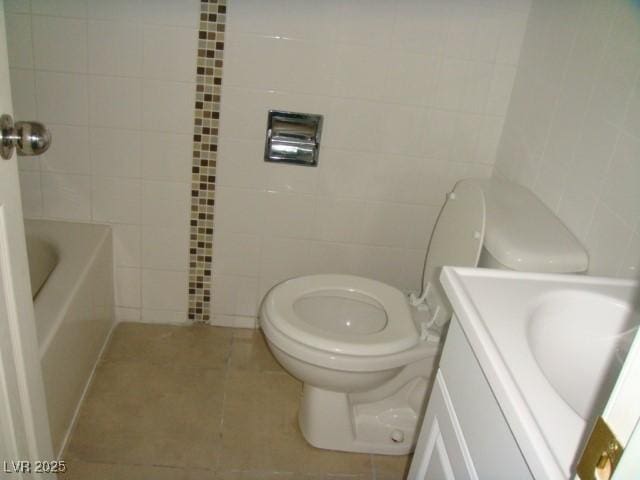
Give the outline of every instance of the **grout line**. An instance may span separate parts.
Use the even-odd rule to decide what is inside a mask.
[[[179,25],[167,23],[157,23],[141,21],[141,17],[136,16],[116,18],[117,17],[93,17],[88,14],[84,16],[60,15],[55,15],[44,13],[33,12],[31,7],[29,12],[17,11],[7,11],[6,14],[19,15],[29,15],[35,17],[42,17],[58,19],[69,19],[90,22],[99,22],[155,27],[163,27],[190,30],[197,30],[199,25]]]
[[[235,335],[231,334],[229,341],[229,349],[225,363],[223,385],[222,397],[219,429],[220,427],[219,436],[219,440],[220,444],[218,448],[219,454],[216,460],[216,471],[220,470],[220,464],[222,456],[223,436],[225,407],[227,402],[227,389],[229,376],[231,368],[231,360],[235,344]]]
[[[373,454],[369,454],[370,461],[371,465],[371,476],[372,480],[377,480],[377,471],[374,460],[374,456]]]
[[[432,59],[462,61],[481,63],[491,63],[508,66],[517,66],[514,63],[497,59],[498,44],[490,59],[471,57],[448,53],[446,42],[447,32],[443,32],[445,39],[444,43],[437,48],[441,51],[434,53],[427,49],[418,49],[404,46],[390,42],[384,45],[341,40],[331,42],[330,46],[338,48],[355,48],[373,51],[382,51],[392,54],[401,54]],[[230,34],[230,38],[235,37],[229,44],[236,45],[244,38],[290,42],[298,44],[305,44],[313,46],[325,46],[326,42],[313,38],[308,38],[293,36],[289,34],[267,33],[256,31],[229,29],[226,33]],[[395,24],[399,14],[395,11],[391,29],[397,28]],[[501,13],[517,11],[524,14],[524,10],[499,9]],[[319,35],[324,38],[333,34]],[[448,27],[447,20],[441,22]]]
[[[637,273],[638,265],[630,265],[625,261],[631,251],[633,247],[636,234],[632,226],[632,228],[629,231],[628,241],[626,242],[619,260],[619,263],[616,269],[616,276],[623,278],[629,278],[629,272]],[[632,269],[635,267],[635,270]]]
[[[459,108],[449,108],[428,103],[422,104],[403,102],[396,102],[380,97],[364,97],[337,95],[325,92],[320,93],[296,90],[250,86],[237,83],[225,83],[225,88],[229,88],[255,94],[282,95],[293,95],[303,97],[311,97],[323,100],[342,100],[353,101],[375,105],[406,107],[412,107],[417,110],[431,110],[440,112],[457,113],[495,118],[504,118],[507,113],[499,114],[491,113],[483,111],[477,111],[463,110]]]
[[[86,130],[88,151],[89,169],[90,180],[89,189],[89,215],[92,222],[95,222],[94,188],[95,186],[93,161],[94,153],[90,145],[91,141],[91,137],[88,127]],[[89,68],[90,61],[89,44],[89,25],[87,21],[85,21],[86,47],[86,63],[87,71]],[[86,120],[87,126],[90,122],[90,106],[91,102],[89,93],[90,87],[89,82],[87,79],[85,92],[86,94],[86,106],[87,104]],[[115,243],[112,237],[112,258],[115,258]],[[115,267],[114,269],[114,276],[115,274]],[[35,44],[33,48],[35,49]]]
[[[197,82],[194,80],[178,80],[164,77],[160,77],[143,75],[129,75],[114,73],[109,73],[109,74],[87,71],[56,70],[39,67],[29,68],[23,68],[17,67],[22,70],[32,70],[36,72],[48,73],[60,75],[72,75],[88,77],[94,77],[110,79],[114,78],[121,79],[139,80],[142,81],[146,80],[150,81],[182,84],[191,86],[195,86]]]
[[[559,86],[557,94],[553,101],[553,110],[546,130],[544,142],[540,151],[537,169],[531,190],[535,192],[538,189],[541,178],[542,170],[540,166],[544,161],[549,145],[552,133],[559,113],[559,109],[564,90],[566,86],[565,81],[569,70],[570,60],[576,47],[578,37],[580,33],[578,27],[573,30],[570,47],[564,58],[564,64],[559,82]],[[561,192],[560,197],[553,209],[554,213],[557,213],[563,197],[565,188],[563,188],[563,192]],[[584,125],[584,117],[587,113],[586,109],[580,121]],[[568,171],[572,160],[570,157],[566,166]],[[566,179],[567,174],[561,183],[566,184]]]
[[[99,351],[81,395],[75,408],[73,416],[59,448],[59,452],[56,452],[58,459],[62,459],[68,448],[80,418],[81,409],[94,382],[96,377],[98,368],[104,363],[105,354],[111,345],[114,333],[118,325],[115,315],[115,305],[114,308],[114,316],[111,327]]]
[[[32,66],[32,69],[24,69],[33,71],[32,79],[33,97],[36,118],[40,118],[37,95],[37,85],[35,71],[35,50],[34,46],[35,44],[34,37],[33,18],[31,4],[29,2],[29,12],[25,14],[29,16],[30,39],[31,43],[30,57]],[[40,215],[45,218],[45,206],[43,190],[42,171],[42,162],[38,160],[37,165],[39,189],[40,205]],[[10,65],[8,70],[11,70]]]
[[[138,225],[139,225],[138,245],[140,258],[140,268],[137,274],[138,278],[139,291],[140,319],[143,322],[144,314],[144,303],[143,269],[144,257],[143,228],[144,218],[143,214],[144,204],[144,189],[142,173],[143,153],[144,148],[143,145],[142,134],[139,134],[140,148],[138,154],[139,165],[138,170],[140,177],[138,190],[137,194],[139,205]],[[142,80],[139,83],[139,94],[140,108],[138,112],[138,123],[142,128],[143,106],[143,93]],[[144,41],[141,34],[138,38],[140,32],[136,31],[137,38],[140,42],[140,67],[142,70],[144,63],[144,49],[143,47]]]
[[[213,472],[216,470],[203,467],[196,467],[192,468],[175,465],[148,463],[122,462],[98,460],[86,460],[78,458],[74,458],[72,461],[95,465],[108,465],[113,466],[136,467],[149,467],[165,469],[169,470],[182,471],[189,473],[194,471]]]
[[[175,136],[187,137],[191,138],[192,133],[184,131],[170,130],[162,130],[150,128],[136,127],[116,127],[109,125],[104,125],[85,123],[50,122],[47,122],[48,125],[62,126],[66,127],[85,128],[89,130],[111,130],[117,132],[123,132],[121,131],[141,133],[168,134]],[[29,71],[30,69],[11,68],[11,70],[20,70]],[[34,91],[35,89],[35,78],[34,80]],[[185,182],[189,182],[186,179]]]
[[[594,192],[594,196],[595,202],[588,222],[587,223],[584,236],[585,240],[589,238],[592,232],[592,228],[596,217],[596,213],[601,205],[608,208],[606,204],[602,201],[602,195],[604,188],[604,178],[608,173],[614,157],[618,149],[619,142],[622,137],[623,128],[612,124],[607,121],[608,123],[616,128],[617,132],[616,138],[614,142],[610,157],[606,161],[606,165],[603,169],[596,188],[598,192]],[[611,16],[610,22],[600,57],[598,67],[598,71],[596,77],[596,82],[604,67],[605,57],[612,38],[613,29],[618,12],[621,7],[619,5],[613,12]],[[591,90],[588,102],[588,109],[591,105],[596,89],[596,83],[595,80]],[[633,93],[632,88],[626,103],[624,115],[626,115]]]

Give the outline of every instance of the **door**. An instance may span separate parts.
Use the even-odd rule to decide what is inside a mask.
[[[36,461],[54,461],[50,436],[35,327],[33,307],[30,289],[16,153],[8,160],[0,159],[0,478],[55,478],[55,475],[38,474],[33,472]],[[4,8],[4,3],[0,0],[0,113],[12,114]]]
[[[636,334],[606,405],[591,434],[578,461],[576,480],[589,480],[593,478],[599,480],[623,480],[640,478],[640,332],[636,331]],[[636,300],[636,315],[640,303]],[[636,294],[640,299],[640,290]]]
[[[611,477],[615,480],[622,480],[640,478],[640,331],[635,337],[613,390],[603,412],[602,417],[624,449],[617,468]],[[640,302],[636,301],[636,308],[640,307]]]

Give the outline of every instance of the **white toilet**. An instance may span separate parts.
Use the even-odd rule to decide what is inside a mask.
[[[407,454],[413,449],[417,430],[439,355],[441,333],[450,316],[450,308],[438,282],[439,271],[443,265],[471,266],[557,273],[582,272],[589,266],[586,251],[553,213],[525,188],[502,180],[461,180],[449,195],[436,224],[425,263],[422,295],[408,297],[398,289],[375,280],[349,275],[313,275],[290,279],[274,287],[264,298],[260,314],[260,323],[272,352],[285,369],[305,383],[299,418],[300,428],[307,441],[318,448],[381,454]]]

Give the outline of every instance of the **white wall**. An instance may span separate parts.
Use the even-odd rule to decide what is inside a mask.
[[[591,274],[637,278],[640,261],[640,3],[629,0],[535,0],[532,6],[518,71],[496,165],[496,173],[530,187],[567,225],[589,250]]]
[[[142,0],[110,1],[100,0],[14,0],[5,2],[14,106],[16,119],[36,119],[47,123],[53,134],[52,148],[42,157],[19,159],[25,215],[30,217],[113,224],[116,268],[116,298],[120,319],[166,322],[186,321],[189,215],[195,77],[199,0]]]
[[[234,0],[230,2],[227,28],[216,192],[213,302],[214,324],[252,325],[262,296],[273,285],[286,278],[308,273],[341,272],[369,276],[407,290],[418,289],[427,241],[445,194],[459,178],[490,175],[511,91],[530,0],[443,1]],[[280,165],[262,162],[267,111],[270,107],[325,115],[319,166],[315,168]]]

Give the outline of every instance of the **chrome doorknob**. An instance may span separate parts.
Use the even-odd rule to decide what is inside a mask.
[[[29,156],[42,154],[48,149],[51,143],[51,135],[48,129],[41,123],[33,121],[23,122],[21,121],[14,124],[13,119],[10,115],[4,114],[0,117],[0,156],[4,159],[10,159],[14,148],[17,148],[18,155]]]

